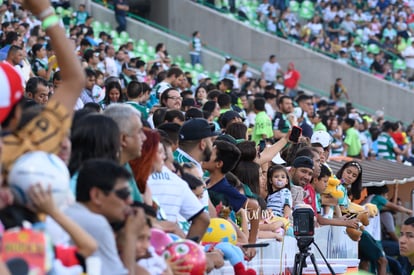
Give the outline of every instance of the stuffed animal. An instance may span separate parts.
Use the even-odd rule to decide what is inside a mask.
[[[349,227],[345,230],[350,238],[355,241],[359,241],[363,231],[365,226],[369,225],[369,218],[375,217],[378,213],[378,209],[376,205],[369,203],[368,203],[363,206],[350,202],[346,214],[351,215],[356,215],[356,218],[360,220],[358,229],[350,228]]]
[[[332,196],[334,198],[339,199],[343,197],[344,195],[344,193],[336,188],[342,183],[337,178],[333,177],[330,177],[328,181],[328,184],[323,194],[328,194]]]

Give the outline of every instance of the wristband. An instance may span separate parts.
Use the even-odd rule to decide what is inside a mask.
[[[45,31],[51,27],[58,25],[59,25],[60,21],[60,19],[57,15],[53,14],[45,18],[42,22],[42,29]]]
[[[41,20],[42,20],[49,16],[54,14],[55,12],[54,8],[51,6],[48,7],[48,8],[44,10],[39,14],[36,16]]]

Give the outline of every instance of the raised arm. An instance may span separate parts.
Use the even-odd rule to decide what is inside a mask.
[[[49,0],[19,0],[23,5],[23,7],[29,10],[41,20],[46,33],[50,38],[52,47],[54,51],[61,71],[62,83],[54,94],[53,99],[57,101],[67,108],[71,115],[76,102],[81,92],[85,82],[85,77],[79,61],[78,60],[73,49],[67,47],[72,44],[66,36],[65,31],[59,24],[60,20],[56,20],[53,16],[55,16]]]

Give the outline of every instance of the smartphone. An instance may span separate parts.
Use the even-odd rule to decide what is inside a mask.
[[[261,153],[264,149],[266,145],[266,144],[265,140],[260,140],[259,147],[259,152]]]
[[[291,130],[290,136],[289,137],[289,141],[294,142],[292,143],[296,143],[298,142],[300,137],[302,133],[302,128],[295,126],[293,126]]]
[[[265,247],[269,246],[269,243],[258,243],[254,244],[247,244],[241,246],[244,248],[256,248]]]

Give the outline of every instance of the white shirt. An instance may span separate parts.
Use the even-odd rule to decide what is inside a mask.
[[[402,55],[405,59],[407,67],[414,69],[414,49],[410,44],[402,53]],[[407,57],[410,56],[412,57]]]
[[[262,72],[264,75],[264,79],[267,81],[271,82],[275,82],[276,80],[277,73],[281,68],[279,64],[279,63],[276,62],[272,63],[268,61],[264,63],[262,67]]]
[[[225,77],[228,72],[230,68],[230,64],[226,64],[228,63],[224,64],[221,70],[220,75],[220,80],[224,78],[225,78]]]
[[[191,190],[186,182],[179,177],[165,166],[163,166],[162,171],[151,174],[147,182],[148,185],[151,190],[152,194],[157,200],[164,211],[166,215],[167,220],[174,222],[178,220],[179,215],[181,215],[188,220],[190,219],[200,212],[204,210],[203,206]]]
[[[114,58],[109,57],[105,57],[106,69],[106,71],[109,76],[118,77],[119,77],[119,74],[117,66]]]

